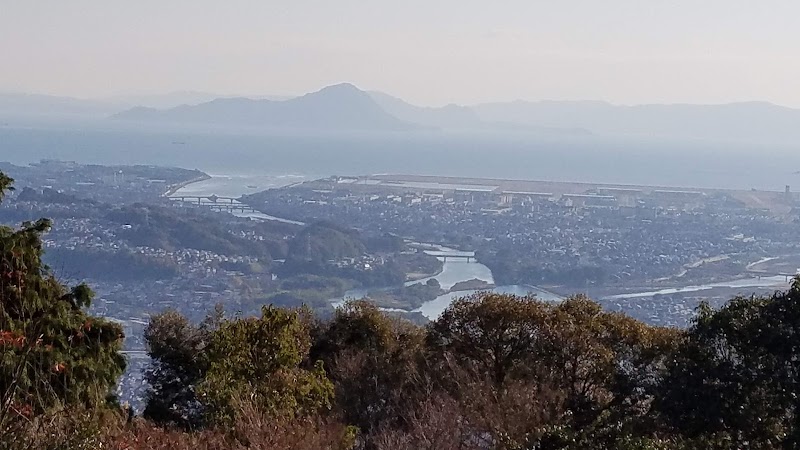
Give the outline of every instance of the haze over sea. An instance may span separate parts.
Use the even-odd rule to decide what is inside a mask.
[[[553,136],[521,132],[499,134],[485,132],[322,133],[292,132],[266,134],[251,130],[236,132],[187,127],[161,127],[135,128],[107,121],[24,122],[0,119],[0,160],[23,165],[43,159],[75,160],[82,163],[167,165],[198,169],[214,174],[249,176],[296,174],[308,178],[335,175],[357,175],[393,173],[563,181],[597,182],[685,187],[780,190],[786,185],[800,185],[800,152],[796,146],[768,145],[679,140],[651,137]]]

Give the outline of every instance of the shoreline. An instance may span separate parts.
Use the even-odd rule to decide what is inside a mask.
[[[689,186],[677,185],[598,182],[567,180],[560,180],[509,178],[434,175],[417,175],[405,173],[390,173],[365,175],[361,177],[385,183],[371,186],[403,188],[403,183],[409,183],[422,182],[447,185],[469,185],[492,186],[499,189],[512,189],[516,187],[558,187],[554,193],[575,193],[595,188],[608,189],[637,189],[645,191],[657,190],[676,191],[695,191],[707,193],[724,192],[751,193],[756,192],[774,194],[782,194],[781,190],[710,187]]]
[[[437,271],[433,273],[429,274],[415,274],[417,273],[408,274],[405,283],[413,282],[429,278],[434,278],[437,276],[441,275],[444,269],[442,268]]]
[[[203,173],[203,175],[178,183],[169,186],[167,190],[162,194],[162,197],[170,197],[173,195],[179,190],[191,184],[192,184],[208,180],[214,178],[207,174]]]
[[[445,294],[470,291],[486,291],[494,289],[498,287],[495,283],[489,283],[482,280],[476,279],[472,279],[470,280],[466,280],[455,283],[453,287],[446,291]]]

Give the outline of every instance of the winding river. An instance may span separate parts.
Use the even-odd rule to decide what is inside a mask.
[[[194,183],[190,183],[174,192],[170,197],[215,195],[236,197],[259,190],[283,186],[302,180],[303,176],[240,176],[214,175],[210,179]],[[442,271],[437,275],[419,280],[411,281],[405,284],[423,283],[431,279],[437,279],[444,290],[449,290],[458,282],[478,279],[494,284],[494,280],[490,268],[473,260],[468,261],[461,259],[448,259],[444,262]],[[473,294],[476,290],[450,292],[424,304],[413,312],[419,312],[429,319],[436,319],[454,299]],[[548,301],[561,301],[562,297],[534,286],[511,285],[495,287],[489,291],[521,295],[534,294],[541,299]],[[342,304],[346,299],[363,298],[370,291],[392,288],[396,286],[388,286],[383,288],[355,289],[346,292],[342,298],[331,299],[333,305]],[[265,220],[274,220],[298,224],[302,223],[259,213],[249,213],[233,212],[236,216]],[[457,252],[457,250],[434,244],[424,244],[436,252]]]
[[[424,283],[432,279],[436,279],[444,290],[450,290],[459,282],[477,279],[494,285],[494,278],[490,269],[473,258],[468,261],[464,259],[445,258],[441,255],[439,259],[444,261],[442,270],[439,274],[426,278],[405,282],[406,286],[418,283]],[[479,292],[478,290],[465,290],[446,293],[431,301],[426,302],[420,307],[410,312],[419,312],[428,319],[435,320],[448,307],[453,300]],[[564,299],[553,293],[534,286],[520,285],[506,285],[492,288],[487,291],[498,293],[520,295],[535,294],[539,299],[547,301],[559,301]],[[422,245],[435,251],[425,251],[435,256],[441,254],[455,254],[474,257],[474,252],[461,252],[454,249],[435,244],[419,244],[412,241],[411,245]],[[371,289],[355,289],[345,293],[344,297],[332,300],[334,305],[342,304],[346,299],[357,298],[363,298]]]
[[[463,260],[448,260],[444,263],[442,272],[437,275],[419,280],[406,282],[406,285],[425,282],[431,279],[436,279],[444,290],[450,290],[457,282],[478,279],[493,284],[494,280],[491,271],[484,265],[474,261],[467,262]],[[428,319],[436,319],[449,305],[454,300],[480,291],[477,290],[466,290],[446,293],[431,301],[426,302],[420,307],[410,312],[419,312]],[[493,288],[487,291],[498,293],[521,295],[535,294],[537,298],[547,301],[561,301],[563,297],[535,286],[519,285],[506,285]],[[347,291],[343,297],[332,299],[333,306],[338,306],[348,299],[357,299],[365,297],[369,291],[381,290],[376,288],[365,289],[361,288]],[[382,288],[383,289],[390,289],[395,286]]]
[[[302,176],[293,175],[283,176],[215,176],[210,179],[195,183],[188,184],[172,194],[173,198],[182,195],[213,195],[238,196],[258,190],[283,186],[302,180]],[[790,282],[783,276],[748,278],[716,283],[606,296],[602,300],[643,299],[650,298],[656,295],[666,295],[678,293],[696,292],[718,288],[760,288],[773,287],[777,289],[786,289]],[[435,278],[445,290],[449,290],[458,282],[478,279],[493,284],[494,278],[489,268],[473,259],[469,261],[451,258],[444,261],[443,270],[438,274],[424,279],[407,282],[406,285],[425,282]],[[478,291],[468,290],[447,293],[425,303],[413,312],[418,312],[430,319],[436,319],[454,299],[470,295]],[[535,286],[521,285],[509,285],[492,288],[491,292],[521,295],[534,294],[541,300],[559,302],[563,297]],[[330,299],[333,305],[342,304],[346,299],[363,298],[370,291],[394,288],[390,286],[385,288],[354,289],[346,292],[342,298]],[[303,223],[258,213],[233,213],[239,216],[265,220],[274,220],[299,224]],[[434,244],[411,243],[424,246],[436,252],[458,252],[457,250]],[[768,261],[773,258],[765,258],[757,263]],[[460,252],[466,254],[471,252]]]

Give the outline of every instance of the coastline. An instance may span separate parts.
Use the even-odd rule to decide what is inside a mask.
[[[203,175],[178,183],[169,186],[167,190],[162,194],[162,197],[169,197],[175,194],[179,190],[191,184],[200,182],[208,180],[214,178],[207,174],[203,173]]]

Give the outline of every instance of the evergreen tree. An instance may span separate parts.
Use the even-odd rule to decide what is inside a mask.
[[[152,317],[144,333],[151,362],[144,375],[149,387],[146,397],[146,406],[143,416],[161,425],[172,425],[187,429],[195,429],[201,427],[204,422],[205,409],[196,392],[197,386],[202,380],[207,370],[208,361],[204,352],[211,330],[205,323],[199,327],[191,324],[187,318],[176,311],[170,310]]]
[[[106,403],[113,387],[125,368],[125,361],[120,352],[123,338],[122,328],[118,324],[86,313],[94,293],[83,283],[71,288],[60,283],[42,261],[43,250],[42,235],[50,229],[52,223],[45,218],[34,222],[27,222],[17,229],[0,225],[0,426],[4,427],[13,420],[46,412],[58,406],[77,406],[95,408]],[[0,172],[0,201],[11,187],[12,179]]]
[[[656,406],[667,424],[689,437],[706,436],[713,433],[729,436],[737,447],[797,449],[800,444],[800,324],[800,276],[793,280],[790,290],[767,297],[736,297],[718,311],[702,303],[694,323],[670,365],[667,375],[661,384]]]
[[[311,344],[309,332],[309,313],[304,310],[291,310],[264,306],[260,317],[254,317],[223,321],[212,334],[207,350],[208,369],[199,389],[215,420],[235,419],[237,408],[245,404],[255,407],[264,414],[274,417],[301,417],[311,415],[330,407],[333,396],[333,386],[326,376],[322,362],[317,362],[307,369],[302,366],[307,360]]]
[[[311,350],[311,359],[323,361],[329,377],[335,386],[335,405],[348,424],[356,425],[363,433],[371,433],[403,422],[423,391],[419,363],[424,351],[424,330],[404,320],[389,317],[373,304],[365,300],[350,300],[336,310],[331,322],[318,324],[314,333],[314,344]]]
[[[145,332],[152,363],[145,376],[150,386],[144,416],[162,425],[175,425],[188,429],[235,421],[241,408],[252,408],[268,417],[277,418],[307,417],[330,407],[333,396],[333,386],[327,378],[321,362],[314,364],[307,359],[311,345],[308,311],[263,307],[261,317],[225,319],[219,306],[201,325],[194,325],[176,311],[168,311],[153,317]]]

